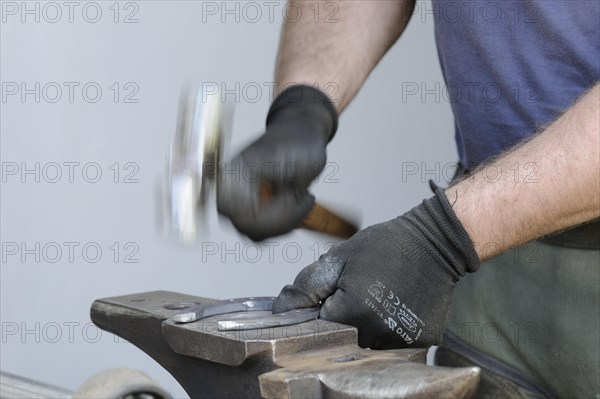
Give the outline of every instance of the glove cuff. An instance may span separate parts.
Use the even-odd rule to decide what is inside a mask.
[[[439,187],[435,193],[435,198],[439,201],[440,208],[432,206],[432,214],[436,215],[441,230],[452,243],[459,251],[463,261],[461,264],[464,265],[464,270],[469,273],[476,272],[480,266],[480,261],[471,239],[461,222],[458,218],[445,194],[445,190]],[[441,211],[437,212],[433,209]]]
[[[408,233],[416,239],[419,249],[415,248],[415,255],[422,256],[434,256],[438,259],[433,264],[440,264],[456,281],[468,272],[474,272],[478,270],[480,261],[469,235],[456,215],[443,190],[438,188],[433,196],[400,217],[408,222],[407,227]]]
[[[305,85],[296,85],[286,89],[278,95],[272,104],[269,110],[266,123],[267,125],[286,110],[293,109],[301,110],[319,121],[325,126],[324,133],[326,142],[331,141],[338,127],[338,115],[334,106],[328,96],[321,91],[313,87]]]

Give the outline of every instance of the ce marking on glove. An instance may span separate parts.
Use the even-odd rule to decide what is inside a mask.
[[[384,284],[378,280],[369,287],[368,292],[373,299],[367,297],[365,303],[384,321],[385,325],[402,337],[405,342],[410,344],[419,339],[426,324],[413,312],[408,308],[392,290],[386,289]],[[381,310],[378,304],[382,305],[384,311]],[[387,291],[387,296],[384,292]]]

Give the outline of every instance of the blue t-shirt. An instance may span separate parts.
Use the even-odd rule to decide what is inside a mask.
[[[435,20],[435,33],[440,61],[446,82],[446,97],[451,103],[455,119],[458,150],[462,162],[469,169],[510,147],[522,139],[539,131],[558,117],[578,98],[600,80],[600,0],[433,0],[433,16]]]

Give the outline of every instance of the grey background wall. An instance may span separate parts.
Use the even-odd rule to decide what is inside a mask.
[[[98,370],[122,366],[143,370],[179,397],[186,395],[172,378],[141,351],[89,325],[89,306],[95,298],[154,290],[170,290],[216,298],[277,294],[280,288],[324,251],[329,238],[301,230],[272,241],[270,248],[256,246],[211,215],[210,233],[203,244],[187,247],[165,240],[156,229],[156,190],[163,173],[167,143],[174,130],[179,90],[186,79],[224,84],[236,106],[231,152],[235,152],[261,132],[268,107],[279,33],[283,19],[284,3],[262,2],[141,1],[127,2],[76,2],[72,9],[62,3],[2,1],[1,52],[1,146],[2,168],[1,213],[1,369],[73,389]],[[433,20],[430,2],[420,2],[404,36],[383,60],[341,119],[339,131],[328,152],[330,165],[312,189],[320,201],[360,213],[363,226],[389,219],[405,211],[430,194],[426,182],[429,177],[444,184],[456,159],[450,104],[444,99],[443,84],[433,38]],[[322,10],[319,18],[324,18],[332,10]]]

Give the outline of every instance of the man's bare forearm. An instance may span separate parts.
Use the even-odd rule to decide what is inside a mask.
[[[484,260],[504,251],[547,234],[580,224],[600,216],[600,84],[597,84],[561,117],[540,134],[494,161],[480,168],[470,177],[459,182],[446,191],[446,195],[474,243],[480,259]]]
[[[386,1],[355,1],[351,0],[337,1],[327,0],[323,1],[290,1],[289,10],[301,10],[298,18],[287,18],[282,33],[277,63],[276,80],[279,84],[274,90],[277,95],[290,83],[316,85],[331,98],[340,113],[356,94],[374,67],[398,38],[406,26],[414,7],[414,0]]]

